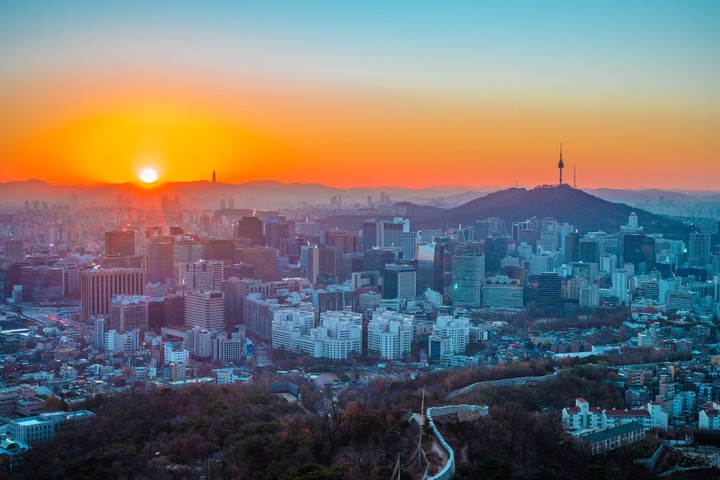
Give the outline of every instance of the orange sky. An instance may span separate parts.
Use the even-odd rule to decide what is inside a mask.
[[[220,45],[197,47],[195,57],[186,52],[195,46],[183,37],[183,54],[175,60],[176,50],[148,41],[147,49],[158,49],[159,61],[133,58],[143,52],[143,45],[128,47],[131,36],[101,46],[116,56],[94,52],[93,41],[104,38],[95,32],[93,38],[67,33],[59,38],[68,60],[61,62],[16,60],[17,65],[0,69],[0,182],[35,178],[58,183],[135,182],[142,167],[154,167],[165,182],[209,179],[214,168],[219,181],[233,183],[268,179],[286,182],[313,182],[340,187],[384,185],[423,187],[434,185],[534,185],[555,182],[558,144],[563,142],[567,180],[572,182],[572,167],[577,166],[579,187],[717,189],[720,172],[720,97],[709,88],[719,66],[691,58],[665,73],[665,54],[689,59],[679,47],[637,58],[614,58],[627,44],[618,43],[618,51],[570,51],[571,58],[534,57],[531,45],[486,54],[485,63],[431,51],[433,58],[416,55],[383,57],[382,50],[365,51],[353,43],[361,55],[353,57],[324,45],[324,50],[258,42],[259,54],[246,60],[220,57],[203,62]],[[252,69],[232,70],[232,63],[257,62]],[[18,47],[14,52],[34,52],[31,47]],[[566,40],[554,47],[568,49]]]

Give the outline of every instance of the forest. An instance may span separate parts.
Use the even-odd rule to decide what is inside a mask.
[[[327,413],[320,415],[311,410],[322,394],[310,381],[300,384],[304,402],[289,402],[268,392],[267,385],[195,385],[178,389],[138,390],[117,396],[92,398],[82,406],[98,414],[96,424],[88,428],[66,428],[50,441],[31,448],[25,467],[14,476],[20,479],[122,479],[229,478],[302,480],[389,479],[399,454],[403,467],[405,459],[413,459],[420,435],[429,433],[415,422],[408,420],[410,413],[419,410],[424,389],[427,406],[461,403],[490,404],[492,413],[478,421],[440,427],[457,450],[460,463],[456,478],[566,479],[577,478],[606,478],[616,468],[615,478],[631,478],[633,457],[651,455],[658,439],[651,436],[631,450],[591,458],[561,429],[559,409],[571,405],[577,396],[584,396],[591,404],[606,407],[617,406],[622,397],[611,369],[592,365],[576,366],[543,382],[520,387],[480,388],[448,400],[447,394],[452,388],[478,381],[549,373],[546,365],[524,362],[500,367],[436,372],[406,381],[390,381],[383,378],[345,390]],[[403,468],[401,478],[419,478],[413,468]]]

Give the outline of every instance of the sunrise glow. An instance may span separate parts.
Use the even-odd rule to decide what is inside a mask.
[[[149,154],[164,161],[156,167],[166,182],[208,179],[215,168],[223,182],[238,183],[256,180],[314,183],[343,187],[390,184],[416,188],[434,185],[538,185],[554,180],[553,163],[559,142],[564,142],[567,168],[576,167],[578,185],[585,187],[632,188],[648,187],[715,188],[720,177],[720,99],[716,86],[720,76],[718,17],[719,3],[676,2],[648,10],[643,4],[569,2],[555,7],[541,2],[441,3],[421,8],[390,7],[332,2],[318,9],[301,9],[292,2],[283,3],[284,16],[269,7],[230,3],[221,9],[195,8],[191,2],[128,7],[107,13],[101,7],[70,10],[61,2],[36,10],[12,1],[0,9],[0,122],[0,182],[34,178],[65,184],[134,181],[143,165],[133,160]]]
[[[141,171],[139,176],[140,180],[145,183],[149,184],[154,182],[158,180],[158,175],[156,171],[152,168],[146,168]]]

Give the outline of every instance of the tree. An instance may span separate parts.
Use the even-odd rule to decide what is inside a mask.
[[[46,412],[49,412],[65,410],[67,405],[54,394],[47,398],[44,404],[44,408]]]

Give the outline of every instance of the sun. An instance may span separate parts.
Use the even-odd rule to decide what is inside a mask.
[[[141,181],[145,183],[153,183],[158,179],[158,175],[155,169],[147,167],[141,171],[139,176]]]

